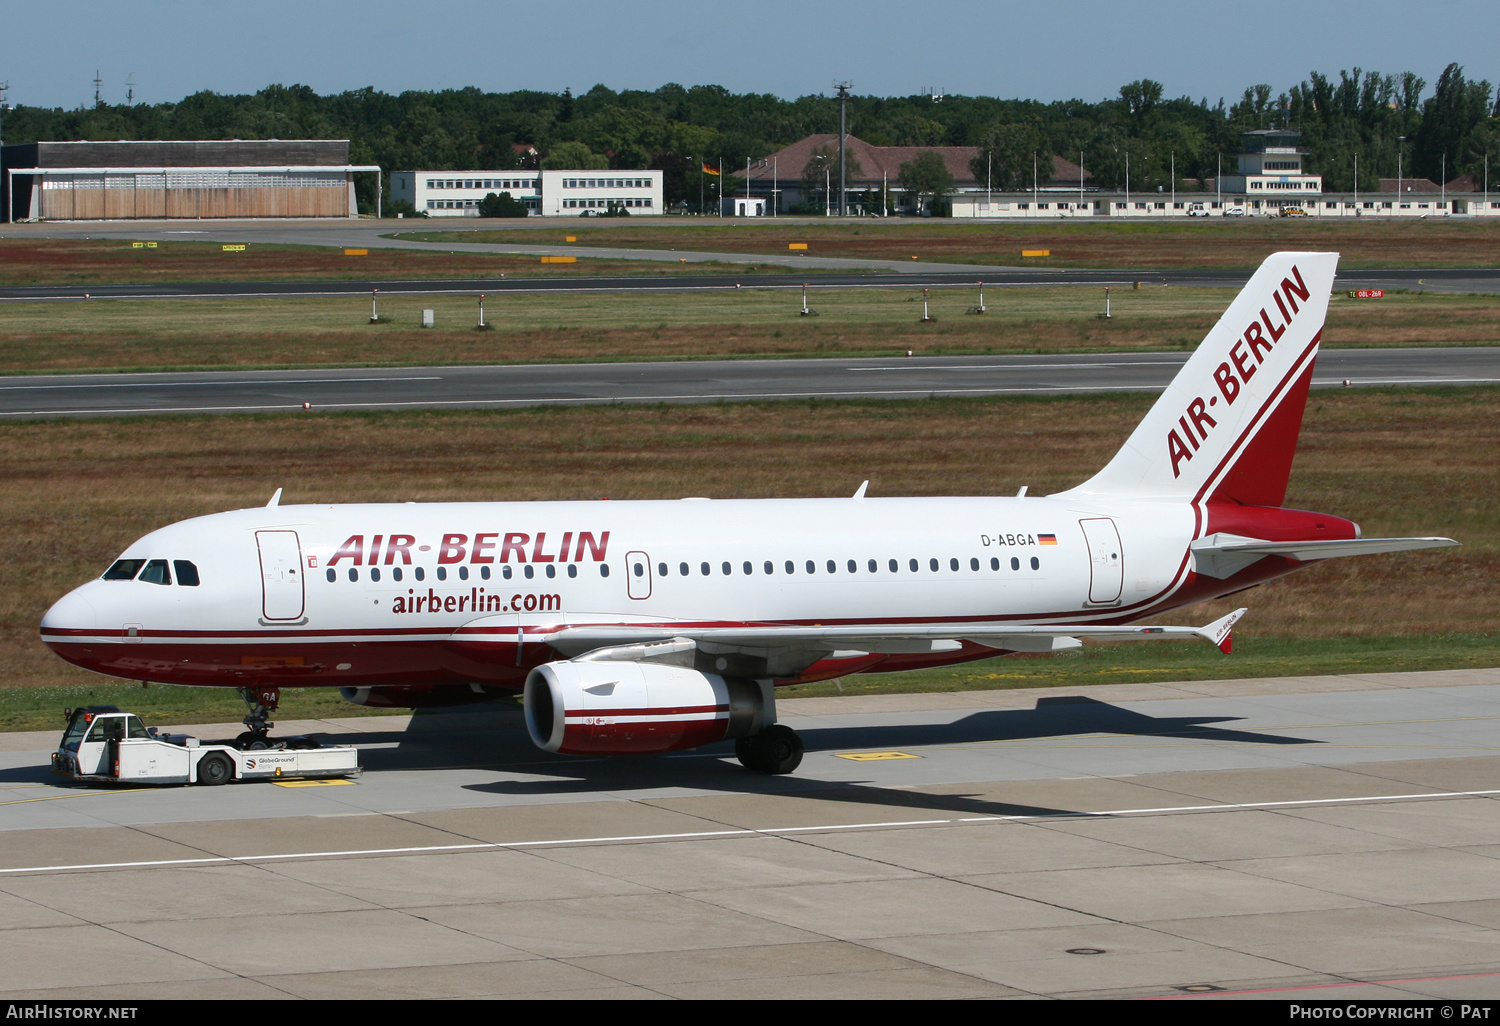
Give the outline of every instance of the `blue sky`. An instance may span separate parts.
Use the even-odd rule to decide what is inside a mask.
[[[323,94],[370,86],[389,92],[474,86],[486,91],[656,87],[664,83],[719,84],[735,92],[765,92],[788,98],[831,90],[834,80],[850,80],[856,93],[898,97],[936,86],[950,93],[1096,101],[1116,94],[1120,85],[1145,76],[1163,82],[1167,95],[1235,101],[1246,86],[1266,81],[1279,93],[1317,70],[1330,74],[1356,66],[1385,73],[1413,70],[1432,84],[1449,61],[1461,63],[1470,79],[1500,80],[1500,12],[1493,0],[1432,0],[1420,6],[1383,0],[1262,0],[1252,5],[1152,0],[1113,3],[1087,0],[898,3],[882,0],[813,3],[770,0],[742,6],[660,0],[402,0],[51,0],[44,4],[9,0],[3,7],[0,72],[14,104],[72,107],[92,103],[96,69],[106,103],[124,102],[127,76],[134,74],[136,102],[171,102],[195,91],[252,92],[270,83],[302,83]]]

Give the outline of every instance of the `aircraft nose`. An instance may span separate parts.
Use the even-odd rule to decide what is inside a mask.
[[[45,641],[49,634],[61,634],[79,631],[92,631],[99,627],[99,612],[88,595],[89,586],[85,585],[65,595],[50,607],[42,619],[41,630]]]

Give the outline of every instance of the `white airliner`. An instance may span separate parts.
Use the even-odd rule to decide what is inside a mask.
[[[1168,610],[1239,591],[1326,558],[1453,545],[1447,538],[1361,539],[1358,525],[1335,516],[1281,508],[1335,273],[1337,254],[1279,252],[1266,260],[1115,457],[1090,481],[1044,497],[873,498],[798,499],[326,505],[269,506],[196,518],[154,531],[132,544],[104,574],[61,598],[42,619],[41,636],[62,658],[91,670],[133,680],[239,688],[253,707],[242,743],[262,744],[282,687],[338,687],[355,703],[413,707],[468,701],[493,688],[524,689],[525,719],[533,741],[550,752],[612,754],[671,751],[733,738],[747,768],[788,773],[801,761],[802,741],[775,718],[775,687],[851,674],[937,666],[1009,654],[1076,648],[1082,639],[1204,638],[1227,650],[1238,611],[1202,628],[1129,626]]]

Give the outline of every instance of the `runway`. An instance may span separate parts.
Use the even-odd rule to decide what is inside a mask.
[[[1187,353],[1105,354],[978,357],[709,361],[579,364],[17,376],[0,378],[0,418],[150,415],[173,413],[230,413],[316,410],[488,408],[615,403],[674,403],[806,399],[905,399],[932,396],[1021,396],[1162,390],[1186,359]],[[1325,349],[1319,354],[1313,387],[1439,386],[1500,384],[1500,347],[1401,349]]]
[[[1500,993],[1500,817],[1496,817],[1500,669],[782,701],[781,718],[803,733],[809,754],[797,774],[777,779],[743,772],[722,750],[613,760],[553,758],[531,747],[514,709],[285,725],[286,732],[318,727],[361,745],[366,774],[355,784],[96,790],[54,784],[44,766],[52,735],[0,735],[0,938],[0,995],[8,999],[354,997],[1168,997],[1191,1001],[1252,994],[1292,1000],[1493,999]]]

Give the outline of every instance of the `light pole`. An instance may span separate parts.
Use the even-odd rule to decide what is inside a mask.
[[[1398,182],[1396,202],[1393,211],[1393,217],[1399,215],[1399,211],[1401,207],[1402,194],[1402,161],[1405,136],[1398,136]]]
[[[840,114],[839,135],[840,198],[838,205],[839,216],[843,217],[847,214],[846,203],[846,104],[850,83],[846,81],[837,84]]]

